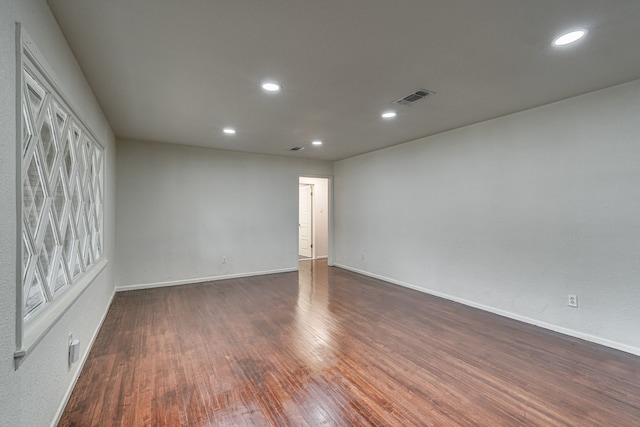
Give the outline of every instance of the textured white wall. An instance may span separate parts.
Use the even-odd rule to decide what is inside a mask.
[[[16,285],[15,281],[17,264],[16,255],[16,221],[15,207],[16,187],[15,173],[16,139],[15,122],[16,118],[15,103],[15,54],[14,43],[15,25],[14,21],[15,13],[14,0],[0,0],[0,204],[0,296],[0,367],[0,426],[19,425],[19,405],[15,397],[21,393],[21,384],[17,375],[13,369],[13,354],[15,348]]]
[[[508,315],[636,353],[640,352],[640,165],[640,80],[567,100],[334,163],[336,263]],[[567,294],[578,294],[580,308],[567,306]]]
[[[329,178],[300,177],[300,183],[314,184],[313,212],[314,254],[316,258],[328,257],[328,240],[329,230],[328,226],[329,210],[329,205],[328,201],[329,195]]]
[[[115,167],[115,138],[44,0],[0,0],[0,219],[0,331],[0,426],[46,426],[52,423],[79,369],[79,363],[69,368],[67,362],[67,334],[71,332],[81,340],[81,358],[85,357],[90,342],[113,294],[113,283]],[[58,76],[57,82],[76,110],[105,146],[107,163],[105,189],[105,256],[111,261],[75,304],[49,332],[26,359],[17,371],[13,368],[13,353],[15,349],[16,283],[16,227],[18,222],[15,211],[16,196],[15,159],[16,154],[15,73],[15,21],[20,21]]]
[[[298,177],[302,174],[332,174],[332,163],[165,144],[118,140],[117,161],[117,235],[118,259],[117,286],[152,285],[275,271],[297,269]],[[222,256],[227,256],[228,263],[222,264]]]

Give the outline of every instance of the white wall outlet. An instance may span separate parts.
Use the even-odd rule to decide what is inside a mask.
[[[222,256],[222,264],[226,264],[228,261],[227,257],[226,256]]]
[[[79,360],[80,350],[80,341],[77,339],[73,339],[73,335],[71,332],[68,336],[68,361],[69,365],[75,363]]]
[[[361,258],[362,261],[366,261],[366,257],[364,253],[362,253]]]
[[[578,302],[577,295],[574,294],[570,294],[567,296],[568,300],[568,305],[571,307],[578,307]]]

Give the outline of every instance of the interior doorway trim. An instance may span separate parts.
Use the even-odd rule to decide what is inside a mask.
[[[329,267],[334,265],[334,243],[333,204],[333,176],[329,175],[299,174],[298,178],[298,182],[296,187],[298,187],[298,214],[300,209],[299,190],[299,185],[302,184],[301,179],[307,178],[316,179],[323,179],[327,181],[327,198],[326,202],[327,226],[327,258]],[[298,263],[300,262],[299,251],[299,247],[296,253],[296,259]],[[314,247],[312,253],[313,257],[315,257],[317,252],[316,251],[317,247]],[[314,193],[314,205],[316,202],[316,196]],[[314,192],[316,192],[316,186],[314,186]]]

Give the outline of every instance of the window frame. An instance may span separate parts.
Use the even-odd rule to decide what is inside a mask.
[[[108,262],[104,252],[104,220],[105,216],[104,195],[106,168],[106,153],[104,147],[57,84],[58,79],[40,51],[18,22],[16,28],[16,217],[16,350],[14,354],[15,370],[25,358],[76,301],[106,266]],[[35,225],[29,225],[22,214],[25,201],[25,183],[31,163],[35,162],[42,201]],[[44,90],[40,114],[41,120],[32,117],[26,73]],[[43,301],[28,313],[25,283],[36,275],[39,277]],[[46,240],[54,249],[46,252],[47,271],[44,276],[41,255]],[[80,246],[80,236],[93,252],[85,264],[81,259],[85,252]],[[46,143],[40,136],[47,120],[50,148],[43,152]],[[73,257],[64,253],[67,233],[71,233]],[[71,260],[79,262],[79,273],[70,270]],[[67,170],[66,157],[68,152],[71,160],[73,174]],[[76,196],[77,212],[72,211],[73,202],[69,192]],[[25,129],[29,131],[29,140],[24,143]],[[60,197],[64,198],[61,209],[56,203]],[[64,125],[60,128],[56,122],[60,116]],[[53,150],[53,160],[48,159],[49,150]],[[25,251],[29,253],[26,263],[23,257]],[[87,230],[87,219],[93,220]],[[79,170],[83,171],[83,176],[77,176]],[[52,260],[57,260],[57,265],[52,264]]]

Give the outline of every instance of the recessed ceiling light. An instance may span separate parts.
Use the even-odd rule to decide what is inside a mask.
[[[233,128],[227,127],[228,128],[224,128],[223,131],[226,134],[235,134],[236,132],[237,131]]]
[[[262,88],[266,91],[271,92],[277,92],[281,90],[281,85],[277,83],[273,82],[265,82],[262,84]]]
[[[553,45],[558,46],[562,46],[573,43],[584,37],[586,35],[587,31],[583,29],[579,29],[581,30],[576,30],[565,34],[557,38],[553,41]]]
[[[312,145],[319,146],[323,144],[323,142],[319,140],[314,140],[313,142],[312,140]]]
[[[397,116],[397,113],[394,111],[387,111],[383,113],[382,113],[381,117],[387,119],[393,118]]]

